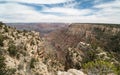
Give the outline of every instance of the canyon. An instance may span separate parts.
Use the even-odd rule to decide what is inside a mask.
[[[0,59],[0,65],[5,65],[4,66],[0,66],[0,75],[95,75],[93,74],[100,75],[119,75],[120,73],[120,54],[119,56],[120,50],[120,25],[116,24],[110,24],[80,23],[73,23],[69,24],[65,23],[7,23],[5,24],[1,22],[0,25],[0,54],[1,52]]]

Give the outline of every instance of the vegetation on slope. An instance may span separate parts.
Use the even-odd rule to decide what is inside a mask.
[[[117,73],[115,72],[119,73],[120,71],[120,69],[118,68],[120,61],[120,43],[120,26],[118,25],[96,24],[79,24],[75,23],[77,24],[72,24],[66,29],[61,29],[61,30],[54,33],[53,32],[51,36],[50,34],[50,38],[52,35],[52,39],[53,47],[54,45],[57,51],[59,49],[55,46],[59,46],[61,49],[61,50],[65,52],[66,60],[64,60],[66,63],[65,67],[67,70],[71,68],[82,69],[84,64],[91,63],[95,66],[95,63],[92,62],[102,61],[106,63],[113,63],[112,65],[116,67],[116,71],[113,72]],[[80,61],[78,60],[77,62],[76,58],[78,57],[81,57]],[[73,49],[72,50],[71,53],[68,49],[69,47]],[[75,62],[80,64],[74,64]],[[99,63],[98,65],[100,65]],[[90,66],[89,64],[88,66]]]

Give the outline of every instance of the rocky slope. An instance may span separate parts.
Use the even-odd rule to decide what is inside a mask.
[[[47,44],[44,39],[41,38],[39,34],[39,32],[31,31],[30,32],[24,31],[20,31],[5,25],[6,24],[0,23],[0,54],[0,65],[3,65],[6,67],[2,67],[0,66],[0,75],[32,75],[52,75],[57,74],[57,70],[63,70],[62,65],[56,60],[54,60],[55,54],[52,53],[52,54],[51,55],[51,49],[48,49],[51,47],[46,46]],[[57,65],[52,65],[55,64]]]
[[[90,75],[96,74],[96,72],[94,73],[89,74],[89,70],[91,73],[91,71],[94,67],[96,71],[96,69],[95,67],[99,65],[95,65],[93,64],[97,63],[101,63],[105,65],[108,64],[113,66],[117,68],[117,73],[119,72],[120,74],[120,68],[119,70],[120,64],[120,54],[119,56],[120,50],[120,25],[104,24],[80,24],[76,23],[74,24],[70,24],[68,28],[62,29],[51,33],[49,36],[50,39],[49,40],[53,46],[55,46],[57,52],[59,53],[63,52],[62,53],[60,58],[63,57],[62,63],[63,61],[65,65],[65,70],[67,70],[71,68],[82,69],[84,68],[85,69],[83,70],[88,69],[87,74]],[[90,67],[90,65],[94,65],[92,67]],[[116,73],[112,74],[115,75],[116,75]],[[85,65],[86,63],[87,67]],[[59,55],[58,58],[59,59]],[[98,74],[99,75],[99,71]],[[107,64],[104,64],[105,63]],[[112,71],[112,68],[111,69]]]
[[[40,52],[42,51],[41,47],[43,47],[43,43],[44,43],[40,37],[39,38],[39,33],[33,31],[29,32],[22,32],[17,30],[13,28],[11,28],[7,26],[2,23],[1,22],[0,29],[0,34],[1,38],[0,38],[2,41],[1,40],[0,50],[5,59],[4,62],[5,60],[6,68],[12,71],[9,71],[13,73],[13,75],[30,75],[41,74],[48,75],[48,70],[46,65],[41,61],[42,59],[41,55],[39,55],[39,51]],[[10,75],[12,75],[11,73]]]

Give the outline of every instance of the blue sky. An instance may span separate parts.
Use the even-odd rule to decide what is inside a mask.
[[[71,23],[105,23],[120,23],[120,0],[0,0],[0,21],[7,22],[54,22]]]

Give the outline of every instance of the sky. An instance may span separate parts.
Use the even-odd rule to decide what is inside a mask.
[[[71,23],[113,23],[120,24],[120,0],[0,0],[0,21],[7,23],[20,22],[24,23],[31,22],[48,22]]]

